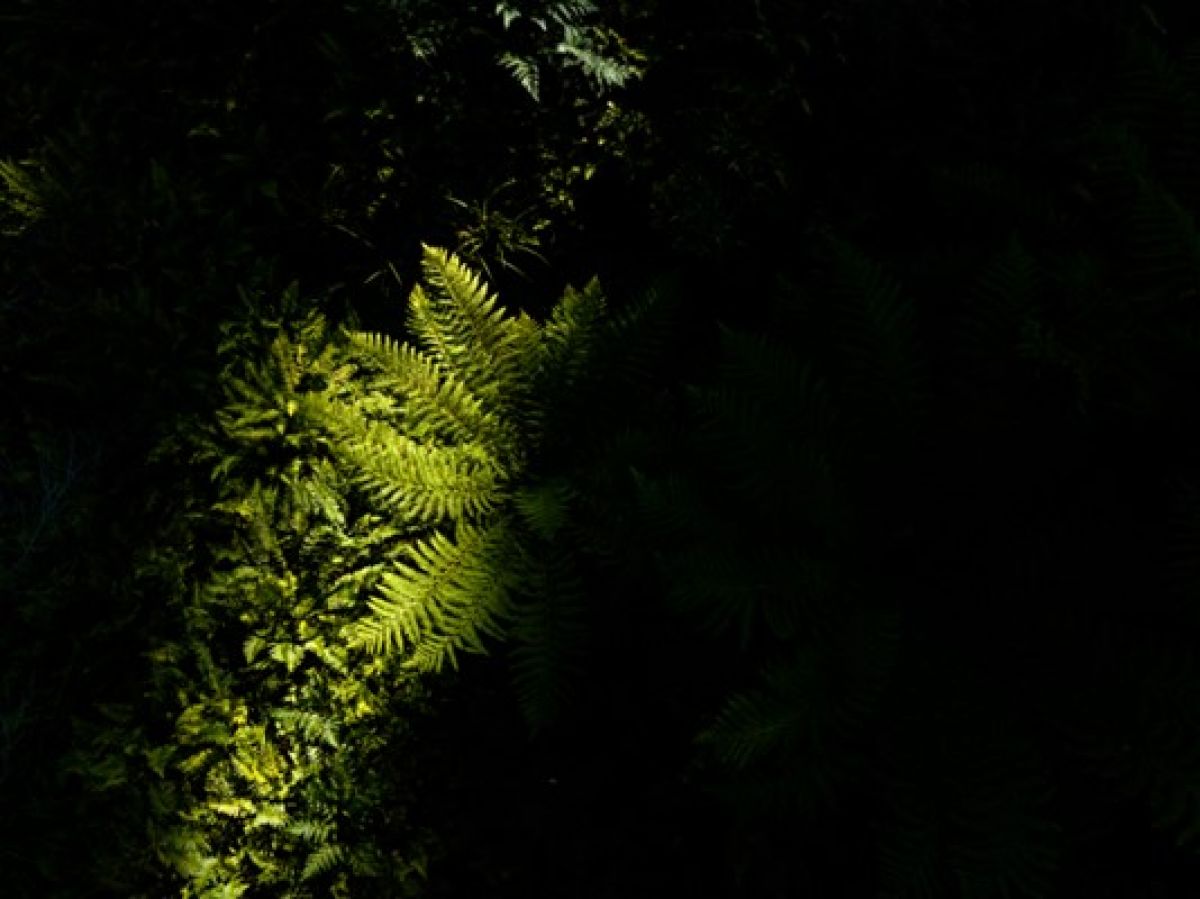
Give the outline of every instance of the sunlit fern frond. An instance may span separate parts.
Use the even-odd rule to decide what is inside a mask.
[[[435,525],[446,521],[479,517],[494,508],[499,501],[503,478],[503,470],[486,452],[469,444],[442,446],[413,440],[389,424],[364,418],[352,407],[341,404],[328,404],[323,419],[335,436],[338,454],[354,473],[353,478],[402,522],[409,525]]]
[[[511,437],[496,414],[486,410],[480,401],[454,372],[445,370],[416,348],[381,334],[349,332],[347,336],[352,345],[379,365],[380,371],[372,380],[372,386],[382,392],[396,397],[405,433],[416,439],[429,439],[449,442],[482,441],[499,450]]]
[[[348,636],[351,642],[379,655],[408,650],[411,664],[421,670],[439,670],[447,662],[455,665],[457,651],[484,652],[484,636],[502,637],[502,624],[510,613],[508,565],[506,554],[512,538],[508,522],[500,520],[478,527],[460,522],[452,537],[437,531],[413,544],[411,560],[397,564],[381,576],[375,596],[369,602],[371,613],[349,627]]]
[[[482,401],[504,406],[523,391],[522,363],[531,339],[538,333],[520,325],[517,319],[507,315],[479,277],[451,254],[441,249],[424,246],[422,267],[428,292],[418,284],[409,299],[409,325],[418,342],[443,369],[453,373]]]
[[[536,103],[540,100],[540,70],[536,60],[510,52],[505,52],[497,60],[500,66],[509,72],[514,79]]]

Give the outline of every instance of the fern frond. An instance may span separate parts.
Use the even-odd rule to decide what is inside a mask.
[[[671,599],[686,619],[714,633],[737,633],[740,646],[744,649],[765,629],[775,637],[789,639],[797,636],[805,622],[810,622],[832,598],[837,582],[837,571],[831,563],[813,556],[797,553],[792,546],[781,549],[770,545],[742,547],[736,545],[734,536],[716,530],[705,537],[718,539],[669,554],[663,559],[663,568],[669,580]]]
[[[871,447],[879,447],[879,441],[896,440],[910,434],[917,419],[926,411],[927,379],[919,361],[924,358],[918,349],[914,310],[910,301],[883,268],[848,243],[830,238],[834,277],[829,287],[835,307],[832,340],[836,351],[840,385],[848,401],[842,408],[860,411],[856,424]]]
[[[1050,791],[1031,751],[1011,740],[994,725],[984,726],[957,718],[938,745],[900,750],[900,757],[910,751],[918,754],[885,781],[887,811],[879,849],[883,895],[897,899],[960,896],[969,899],[1020,897],[1031,899],[1048,895],[1058,853],[1056,829],[1047,815]],[[941,729],[946,722],[928,722]]]
[[[1023,324],[1034,316],[1042,278],[1040,267],[1018,238],[1014,237],[988,264],[978,278],[970,296],[969,305],[958,321],[954,344],[973,373],[987,373],[995,377],[1001,376],[1004,364],[1011,358],[1020,338]]]
[[[707,534],[721,533],[728,522],[706,503],[692,481],[675,472],[653,479],[635,468],[632,472],[639,508],[651,531],[657,538],[671,540],[685,536],[702,538]]]
[[[503,476],[500,466],[483,451],[470,445],[444,446],[416,442],[385,423],[366,419],[350,406],[326,405],[324,419],[338,437],[337,452],[351,466],[356,481],[389,509],[396,519],[408,525],[435,525],[445,521],[479,516],[494,508],[500,498]]]
[[[321,846],[309,854],[301,874],[301,880],[305,881],[313,879],[331,871],[343,862],[345,855],[345,850],[339,845],[330,843]]]
[[[44,202],[35,167],[28,161],[18,162],[0,159],[0,233],[10,236],[17,236],[44,214]]]
[[[730,697],[710,729],[701,735],[700,742],[710,745],[720,759],[738,768],[766,762],[777,772],[787,772],[776,786],[780,798],[809,809],[829,801],[836,786],[848,776],[857,760],[853,741],[876,713],[896,657],[899,636],[895,615],[862,611],[839,616],[812,640],[798,646],[790,659],[766,667],[761,686]]]
[[[1096,733],[1084,749],[1092,758],[1090,765],[1103,776],[1116,779],[1125,793],[1144,805],[1153,824],[1191,852],[1200,848],[1200,666],[1190,648],[1163,646],[1161,638],[1141,642],[1124,661],[1120,670],[1142,672],[1132,683],[1122,685],[1118,696],[1120,715],[1106,708],[1112,719],[1127,722],[1118,732],[1109,720],[1098,720]]]
[[[517,82],[536,103],[540,100],[540,70],[535,60],[509,52],[505,52],[499,57],[498,62],[501,66],[508,71]]]
[[[452,371],[447,371],[415,348],[380,334],[349,332],[347,336],[352,345],[380,365],[382,371],[372,382],[375,389],[396,395],[400,401],[405,433],[416,439],[426,438],[452,443],[474,441],[485,442],[497,448],[511,439],[496,415],[486,410],[480,401]]]
[[[1200,86],[1190,72],[1186,55],[1182,64],[1155,41],[1139,35],[1132,35],[1119,83],[1120,89],[1110,111],[1112,117],[1124,123],[1153,149],[1153,167],[1172,191],[1180,192],[1189,205],[1200,202],[1200,177],[1197,173],[1197,164],[1200,159]]]
[[[623,87],[630,81],[640,77],[642,71],[638,66],[603,55],[581,41],[564,40],[556,48],[558,53],[577,66],[592,83],[599,94],[603,94],[610,89]]]
[[[301,819],[289,822],[285,827],[285,833],[307,842],[317,844],[326,844],[335,833],[335,827],[331,822],[314,819]]]
[[[639,297],[609,317],[602,346],[606,361],[605,372],[620,383],[640,386],[650,383],[655,374],[662,372],[666,345],[676,331],[676,319],[680,297],[670,284],[664,283],[645,292]]]
[[[495,296],[489,293],[479,277],[449,252],[424,245],[422,265],[424,276],[432,295],[419,286],[413,289],[409,306],[410,327],[417,339],[444,370],[455,372],[479,400],[506,405],[510,395],[522,391],[521,362],[530,332],[505,315]]]
[[[334,749],[339,747],[339,726],[337,722],[325,716],[301,709],[285,709],[276,709],[271,712],[271,718],[287,729],[300,733],[309,743],[322,743]]]
[[[806,717],[804,708],[794,706],[784,697],[761,689],[737,694],[729,699],[702,741],[713,744],[723,761],[742,768],[793,743],[803,731]]]
[[[1072,227],[1076,223],[1045,194],[1030,188],[1029,180],[1016,173],[984,163],[971,163],[955,167],[939,169],[936,173],[941,188],[954,204],[961,204],[964,214],[978,219],[980,206],[986,209],[989,220],[1033,233],[1054,235]]]
[[[595,343],[601,327],[606,306],[598,280],[592,279],[581,292],[569,286],[543,326],[537,357],[537,371],[543,375],[553,373],[553,377],[569,386],[575,383],[588,366],[590,350]]]
[[[522,712],[531,730],[536,733],[555,721],[570,702],[573,685],[582,671],[586,651],[585,642],[588,631],[583,586],[572,565],[569,555],[560,551],[546,555],[523,567],[521,582],[524,596],[514,607],[514,620],[511,631],[515,644],[513,651],[515,685]]]
[[[1145,290],[1147,298],[1168,300],[1195,299],[1200,292],[1200,234],[1193,213],[1182,205],[1174,195],[1148,180],[1142,180],[1130,219],[1130,250],[1136,284]]]
[[[370,600],[371,614],[348,628],[350,643],[363,646],[376,655],[410,649],[413,666],[421,670],[439,670],[447,660],[455,664],[455,651],[485,652],[482,637],[503,635],[502,622],[509,614],[508,581],[504,551],[512,537],[507,522],[499,521],[480,527],[459,523],[453,539],[439,532],[414,544],[412,563],[399,563],[381,577],[376,597]]]
[[[542,482],[517,490],[514,494],[513,499],[514,505],[527,527],[540,538],[547,541],[552,540],[562,529],[569,518],[569,506],[576,493],[568,481],[561,478]]]
[[[690,389],[688,398],[703,422],[703,432],[735,491],[749,501],[748,505],[768,514],[775,521],[801,514],[816,527],[834,534],[839,528],[839,511],[834,488],[830,438],[830,414],[823,382],[804,369],[798,380],[789,382],[782,376],[776,393],[764,395],[727,386]]]
[[[549,5],[547,12],[548,17],[564,28],[580,24],[590,16],[597,12],[597,6],[589,0],[558,0]]]

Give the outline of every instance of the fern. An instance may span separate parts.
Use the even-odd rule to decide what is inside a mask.
[[[1118,93],[1110,105],[1107,118],[1125,124],[1149,149],[1152,166],[1159,171],[1172,191],[1179,192],[1188,206],[1200,202],[1200,180],[1195,171],[1195,160],[1200,157],[1200,117],[1196,103],[1200,93],[1200,82],[1186,52],[1182,63],[1178,62],[1153,40],[1134,34],[1129,38]]]
[[[575,495],[575,489],[563,478],[539,482],[520,489],[514,493],[514,505],[526,526],[538,537],[549,542],[559,534],[570,519],[570,504]]]
[[[522,570],[523,598],[517,602],[513,611],[512,635],[515,643],[512,653],[514,664],[514,679],[523,714],[532,732],[536,734],[560,719],[573,698],[572,687],[582,673],[586,656],[586,639],[589,632],[583,586],[568,551],[542,549],[538,558],[527,563]]]
[[[330,434],[337,457],[379,510],[415,536],[402,557],[386,567],[373,569],[370,613],[345,631],[351,643],[377,655],[403,653],[409,666],[426,672],[456,663],[460,652],[483,652],[485,636],[501,637],[511,616],[520,552],[515,516],[523,516],[535,539],[551,540],[551,530],[562,525],[566,497],[548,486],[519,488],[527,457],[539,438],[541,415],[534,397],[554,384],[577,380],[586,366],[603,301],[594,282],[581,292],[568,289],[544,327],[523,316],[508,316],[478,276],[447,252],[426,246],[423,260],[424,284],[413,288],[407,318],[417,345],[411,348],[377,335],[349,334],[350,345],[366,350],[374,364],[355,385],[334,387],[308,405]]]
[[[443,370],[455,373],[480,401],[502,406],[512,402],[509,392],[518,393],[521,387],[519,366],[522,354],[530,349],[531,330],[522,320],[506,317],[479,278],[454,257],[440,249],[425,247],[423,269],[426,281],[437,297],[436,303],[420,286],[414,289],[409,305],[409,325],[422,347]]]
[[[1027,323],[1039,320],[1037,305],[1044,276],[1038,263],[1015,236],[987,265],[978,277],[974,288],[969,295],[967,307],[960,316],[954,331],[954,346],[965,364],[970,364],[969,375],[974,378],[982,377],[989,390],[1006,375],[1006,367],[1021,338],[1022,330]]]
[[[1059,851],[1057,830],[1048,816],[1051,795],[1048,782],[1028,748],[993,724],[977,722],[969,710],[954,711],[952,719],[925,721],[926,726],[938,729],[939,742],[921,747],[896,747],[894,762],[903,768],[886,780],[886,825],[880,845],[881,895],[896,899],[932,899],[950,895],[973,899],[1000,897],[1038,897],[1052,895],[1052,877]],[[921,758],[906,758],[909,751],[921,753]]]
[[[540,90],[539,62],[548,67],[558,64],[578,68],[597,95],[622,86],[643,75],[643,57],[622,44],[609,28],[591,22],[598,8],[588,0],[556,0],[527,7],[505,1],[497,4],[495,10],[506,31],[521,21],[532,25],[541,45],[530,55],[519,55],[509,51],[502,52],[497,60],[535,101],[539,100]]]
[[[641,72],[639,67],[605,55],[585,44],[576,35],[569,35],[568,39],[559,44],[556,49],[570,63],[578,67],[593,84],[598,94],[603,94],[611,89],[624,87],[628,82],[640,76]]]
[[[422,670],[438,670],[446,660],[454,664],[456,650],[483,651],[482,635],[498,636],[502,633],[501,622],[508,612],[507,582],[496,575],[501,571],[509,537],[507,523],[502,520],[480,529],[461,523],[452,538],[437,532],[413,545],[413,563],[401,563],[382,575],[376,596],[370,603],[373,615],[349,628],[350,640],[378,654],[410,648],[415,654],[415,666]]]
[[[730,696],[710,727],[698,739],[728,765],[743,770],[743,779],[754,813],[798,815],[809,820],[817,811],[834,809],[845,790],[870,771],[870,758],[864,750],[864,735],[877,718],[896,657],[899,633],[894,615],[856,612],[842,617],[821,632],[819,642],[802,642],[788,657],[767,666],[758,686]]]
[[[510,73],[517,82],[529,95],[537,103],[540,99],[540,70],[536,61],[527,57],[517,55],[511,52],[505,52],[498,59],[499,64]]]
[[[1140,286],[1146,299],[1162,301],[1194,300],[1200,292],[1200,236],[1194,215],[1171,194],[1149,180],[1142,180],[1129,222],[1131,242],[1130,251],[1135,283]]]
[[[301,873],[301,880],[311,880],[329,872],[342,863],[345,857],[345,850],[337,844],[327,843],[314,851],[308,856]]]
[[[384,422],[368,420],[345,406],[328,406],[323,420],[338,440],[341,456],[355,471],[353,478],[407,525],[432,525],[449,520],[480,516],[494,507],[502,483],[497,465],[486,454],[467,445],[446,447],[414,441]]]
[[[44,213],[43,189],[39,184],[38,169],[26,160],[20,163],[10,160],[0,160],[0,234],[12,237],[20,235],[33,222],[39,219]]]
[[[830,337],[837,351],[838,379],[845,400],[841,407],[858,411],[855,423],[868,446],[908,436],[926,411],[927,379],[921,365],[922,354],[917,343],[916,324],[912,304],[883,268],[846,242],[830,239],[832,274],[829,290],[835,309]]]

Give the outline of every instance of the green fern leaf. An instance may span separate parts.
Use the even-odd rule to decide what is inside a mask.
[[[307,858],[301,874],[301,880],[307,881],[328,873],[341,864],[345,857],[345,850],[337,844],[325,844],[311,852]]]
[[[502,636],[501,621],[509,614],[507,577],[497,575],[505,571],[504,550],[511,537],[507,522],[501,521],[480,527],[459,523],[453,539],[438,531],[413,546],[413,564],[400,563],[382,576],[376,597],[370,601],[372,615],[350,627],[350,640],[379,655],[410,648],[414,666],[421,670],[439,670],[447,660],[454,664],[456,650],[484,652],[483,635]]]
[[[479,277],[451,254],[425,245],[422,264],[424,275],[432,296],[419,286],[413,289],[409,307],[410,326],[417,339],[443,369],[456,373],[477,398],[502,406],[507,405],[512,394],[519,393],[521,386],[521,360],[528,347],[529,330],[520,326],[515,319],[505,316],[494,295],[489,294]]]
[[[511,634],[515,644],[512,653],[517,694],[526,722],[535,734],[560,718],[572,699],[572,686],[583,672],[588,631],[583,586],[566,552],[560,551],[542,555],[538,561],[523,568],[520,579],[524,596],[514,607]]]
[[[498,59],[499,64],[509,72],[517,82],[536,103],[540,100],[540,73],[539,68],[535,60],[509,52],[505,52]]]
[[[497,450],[512,440],[511,432],[503,427],[497,415],[486,411],[480,401],[454,372],[445,370],[418,350],[382,335],[352,332],[347,335],[350,343],[382,367],[382,373],[373,380],[374,388],[399,398],[405,434],[415,439],[428,439],[453,443],[479,441]]]

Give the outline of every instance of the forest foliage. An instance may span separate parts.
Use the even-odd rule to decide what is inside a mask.
[[[0,848],[6,894],[35,897],[404,896],[852,895],[885,899],[1190,895],[1200,883],[1197,451],[1200,41],[1182,8],[1121,2],[1006,5],[899,2],[640,3],[538,0],[451,4],[393,0],[74,4],[53,0],[0,11],[0,375]]]

